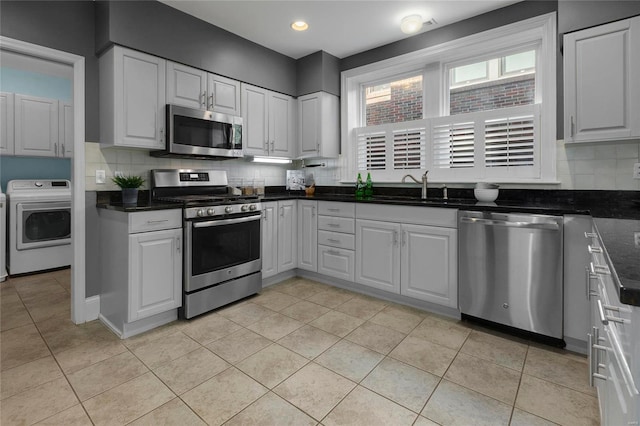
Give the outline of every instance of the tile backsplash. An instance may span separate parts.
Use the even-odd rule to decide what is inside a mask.
[[[286,182],[286,169],[300,169],[304,162],[298,161],[285,165],[269,165],[252,163],[239,159],[215,161],[184,159],[172,159],[151,157],[147,151],[121,148],[103,148],[97,143],[87,142],[85,148],[86,190],[92,191],[115,190],[115,186],[111,181],[115,171],[121,171],[126,174],[137,174],[149,179],[149,170],[161,168],[211,168],[227,170],[229,178],[263,178],[266,186],[284,186]],[[608,142],[585,144],[566,144],[561,139],[556,146],[558,185],[500,185],[505,188],[518,188],[567,189],[640,190],[640,179],[633,179],[633,165],[640,161],[640,142]],[[312,174],[317,185],[326,186],[340,185],[341,175],[341,160],[337,159],[305,160],[306,165],[325,163],[325,167],[306,168],[306,175]],[[106,170],[106,184],[95,184],[95,170]],[[451,185],[464,187],[469,185]]]

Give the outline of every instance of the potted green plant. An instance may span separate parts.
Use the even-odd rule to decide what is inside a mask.
[[[136,204],[138,197],[138,189],[145,183],[145,179],[140,176],[130,176],[120,175],[112,178],[112,182],[122,189],[122,200],[123,204]]]

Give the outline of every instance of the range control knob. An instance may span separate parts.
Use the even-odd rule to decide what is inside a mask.
[[[241,207],[241,211],[244,212],[248,211],[249,210],[249,206],[247,205],[242,205]]]
[[[202,217],[205,216],[205,210],[203,209],[199,209],[196,214],[197,214],[198,217]]]
[[[232,213],[233,211],[233,207],[229,206],[228,206],[226,207],[225,208],[225,213]]]
[[[255,211],[257,208],[258,207],[254,204],[252,204],[249,206],[249,210],[251,211]]]
[[[43,183],[38,181],[37,180],[34,184],[37,188],[38,186],[38,188],[43,186]]]
[[[207,213],[209,216],[213,216],[215,214],[215,210],[213,208],[209,208],[207,211]]]

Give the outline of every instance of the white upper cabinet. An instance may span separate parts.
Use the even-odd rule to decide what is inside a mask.
[[[167,103],[198,109],[208,110],[233,115],[240,115],[240,82],[188,66],[168,61],[166,66],[167,70],[166,87]]]
[[[319,92],[299,97],[298,100],[298,119],[300,146],[300,151],[299,158],[329,157],[327,158],[338,157],[339,153],[339,144],[340,140],[339,133],[339,97],[325,92]]]
[[[234,80],[213,74],[208,74],[207,109],[213,111],[237,116],[241,115],[240,83]]]
[[[167,103],[198,109],[206,109],[207,105],[207,81],[208,73],[205,71],[168,61],[166,67],[166,91]]]
[[[570,142],[584,142],[636,138],[640,137],[640,80],[640,17],[628,19],[564,35],[564,73],[565,141]]]
[[[245,154],[254,155],[268,155],[269,142],[268,123],[268,91],[260,88],[242,84],[242,101],[243,133],[243,149]]]
[[[117,46],[114,46],[99,59],[100,71],[100,140],[102,144],[133,148],[162,149],[165,144],[165,108],[166,60],[157,57]]]
[[[60,157],[73,157],[74,141],[74,119],[73,106],[70,102],[59,102],[59,126],[58,124],[59,132],[59,142],[57,156]]]
[[[292,97],[249,85],[241,84],[242,101],[243,133],[244,154],[248,155],[269,156],[291,158],[295,157],[295,135],[296,131],[295,120],[295,101]]]
[[[15,147],[14,151],[16,155],[31,156],[40,156],[51,157],[57,155],[58,145],[58,127],[59,123],[58,112],[58,108],[59,100],[16,94],[15,99],[14,120],[15,118]]]
[[[0,155],[12,155],[14,151],[14,94],[13,93],[0,92]]]

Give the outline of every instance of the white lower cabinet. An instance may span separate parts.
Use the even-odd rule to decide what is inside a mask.
[[[364,285],[455,309],[458,305],[457,283],[457,210],[451,209],[374,205],[357,205],[356,214],[356,267],[355,282]],[[393,218],[398,222],[392,222],[387,218]]]
[[[297,200],[287,200],[276,202],[267,202],[262,204],[263,211],[262,234],[262,275],[263,279],[296,268],[297,264],[297,252],[298,248],[297,229]]]
[[[319,245],[318,248],[318,273],[352,282],[354,281],[354,274],[355,254],[354,250],[349,250],[337,248],[329,246]]]
[[[277,228],[278,223],[276,214],[277,210],[277,202],[267,202],[262,204],[262,245],[262,251],[261,255],[262,261],[262,275],[263,279],[276,275],[278,271],[277,254],[278,247]]]
[[[318,248],[318,273],[351,282],[355,282],[355,205],[351,203],[320,201],[318,205],[318,230],[317,234]]]
[[[123,339],[177,319],[177,309],[182,305],[182,213],[181,209],[130,213],[118,211],[99,209],[101,272],[100,319]]]
[[[298,200],[298,207],[298,268],[316,272],[318,268],[318,235],[317,231],[318,227],[317,202],[310,200]]]
[[[457,284],[457,229],[417,225],[402,225],[402,239],[400,276],[401,274],[400,293],[403,295],[454,308],[458,307]]]
[[[400,254],[399,237],[401,226],[395,223],[365,220],[356,220],[356,265],[355,282],[361,284],[398,294],[400,293]]]

